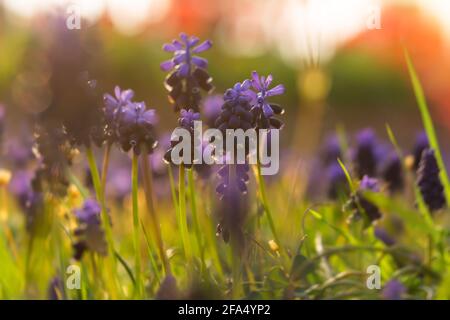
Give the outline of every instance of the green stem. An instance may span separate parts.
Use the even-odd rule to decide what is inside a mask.
[[[104,196],[105,191],[107,174],[109,166],[109,162],[111,150],[112,143],[108,143],[106,146],[104,153],[102,168],[101,183],[101,189]]]
[[[101,218],[103,227],[105,231],[106,238],[108,246],[110,261],[108,264],[110,271],[114,278],[111,284],[113,287],[113,297],[117,291],[118,280],[116,265],[114,255],[115,250],[114,245],[113,237],[111,228],[110,219],[107,212],[105,203],[104,190],[102,189],[100,176],[93,151],[89,146],[86,149],[87,160],[88,160],[97,200],[100,204],[102,209],[101,214]]]
[[[139,241],[139,234],[140,230],[139,223],[138,200],[138,156],[133,152],[132,167],[132,200],[133,222],[134,248],[135,250],[135,271],[136,289],[136,293],[138,296],[142,293],[141,288],[142,284],[141,271],[141,259]]]
[[[189,237],[187,222],[186,205],[185,177],[185,169],[184,164],[179,164],[179,195],[178,216],[180,227],[181,234],[184,246],[185,256],[189,264],[190,264],[192,256],[191,255],[191,251]]]
[[[164,248],[161,229],[160,225],[159,218],[155,209],[153,197],[153,186],[151,170],[150,170],[148,158],[148,153],[145,151],[142,157],[143,178],[147,205],[150,215],[153,229],[156,239],[157,246],[159,251],[160,257],[163,262],[163,264],[166,275],[170,275],[171,271],[170,264],[167,258]]]
[[[271,231],[274,238],[274,239],[280,248],[282,247],[277,233],[275,227],[272,214],[269,206],[267,197],[266,192],[265,183],[263,177],[261,173],[261,166],[259,161],[257,161],[257,174],[260,191],[261,200],[264,207]]]
[[[201,235],[200,233],[200,229],[198,219],[198,214],[196,201],[195,196],[195,187],[193,169],[189,170],[188,171],[188,175],[189,193],[191,208],[193,220],[194,228],[195,235],[200,254],[203,269],[205,270],[206,266],[204,258],[204,247]]]

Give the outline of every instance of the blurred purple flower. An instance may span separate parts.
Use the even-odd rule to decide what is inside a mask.
[[[74,212],[78,222],[78,226],[75,233],[77,240],[74,244],[74,258],[80,261],[85,251],[90,251],[95,252],[101,255],[107,255],[107,244],[105,238],[104,232],[101,225],[101,207],[98,202],[92,199],[88,199],[84,203],[82,208],[75,209]]]
[[[386,283],[382,291],[382,295],[384,299],[389,300],[401,300],[405,294],[406,293],[406,289],[404,285],[399,281],[395,279],[392,279]]]
[[[368,191],[379,192],[380,190],[380,188],[378,180],[374,178],[370,178],[369,176],[365,175],[361,181],[360,184],[360,189],[365,191],[367,190]]]
[[[413,147],[412,154],[414,158],[414,161],[413,168],[415,172],[418,169],[420,160],[423,152],[425,149],[429,148],[429,141],[426,132],[422,131],[423,132],[419,132],[416,136],[415,143]]]
[[[129,167],[121,166],[114,166],[111,171],[108,177],[108,186],[107,191],[109,196],[116,200],[117,202],[122,203],[126,196],[128,196],[131,192],[131,175]]]
[[[364,176],[361,182],[357,191],[352,194],[349,200],[345,206],[345,209],[353,211],[348,221],[355,221],[363,219],[365,228],[369,227],[373,222],[381,218],[381,213],[378,207],[364,197],[363,192],[366,191],[379,192],[380,190],[379,183],[377,179]]]
[[[29,162],[35,158],[32,149],[32,143],[31,139],[20,139],[16,137],[10,137],[6,143],[6,156],[11,163],[17,168],[22,168],[26,166]]]
[[[5,125],[5,108],[1,103],[0,106],[0,146],[3,138],[3,136]]]
[[[382,175],[385,182],[387,183],[389,191],[392,194],[402,190],[404,185],[403,169],[401,161],[395,152],[391,153],[382,171]]]
[[[374,234],[376,238],[383,242],[386,246],[393,246],[396,242],[394,238],[389,234],[385,228],[380,227],[376,227],[374,230]]]
[[[348,185],[346,177],[344,171],[338,163],[333,163],[327,168],[328,184],[328,196],[332,199],[336,199],[341,194],[345,193],[348,189]]]
[[[425,149],[422,154],[422,155],[417,172],[417,184],[419,188],[423,198],[423,200],[431,212],[441,209],[446,205],[446,200],[444,194],[444,189],[441,181],[439,175],[440,170],[438,166],[436,158],[433,149]]]
[[[203,103],[202,114],[204,118],[206,123],[210,128],[214,128],[215,126],[215,122],[218,117],[220,114],[224,100],[222,96],[220,95],[214,95],[212,96],[208,96],[208,97],[204,99]]]
[[[361,179],[365,174],[372,177],[376,175],[377,171],[377,148],[378,142],[375,133],[372,129],[368,128],[357,133],[356,138],[356,148],[353,155],[353,161],[357,175]]]
[[[322,147],[321,153],[321,157],[323,162],[325,165],[329,165],[333,163],[337,163],[337,158],[341,158],[342,154],[341,147],[338,137],[335,135],[331,135],[326,138],[325,142]]]

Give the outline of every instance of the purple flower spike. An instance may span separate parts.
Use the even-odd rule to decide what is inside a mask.
[[[138,155],[140,154],[143,146],[150,154],[157,145],[157,141],[154,127],[158,120],[155,110],[151,109],[147,109],[144,102],[140,102],[138,103],[129,103],[120,110],[120,114],[118,116],[118,136],[119,142],[123,150],[127,152],[131,149]]]
[[[82,208],[76,209],[74,212],[78,222],[78,226],[75,230],[75,233],[77,240],[74,245],[75,254],[74,255],[75,259],[80,260],[85,251],[90,251],[105,255],[107,254],[107,244],[105,239],[104,232],[101,226],[101,206],[95,200],[89,199],[85,201],[85,202]]]
[[[116,86],[114,91],[115,97],[109,94],[104,94],[105,113],[106,119],[110,121],[114,121],[113,120],[122,107],[126,106],[129,103],[131,103],[131,101],[134,96],[134,91],[130,89],[125,90],[121,91],[120,87]]]
[[[372,129],[368,128],[357,133],[356,138],[357,144],[352,156],[355,169],[358,177],[362,179],[364,175],[375,176],[377,172],[377,167],[378,161],[377,157],[378,143],[375,133]]]
[[[189,130],[194,128],[194,121],[196,121],[200,120],[200,113],[195,112],[192,109],[188,110],[182,109],[180,112],[180,116],[181,116],[178,121],[179,121],[180,126]]]
[[[426,133],[422,131],[416,135],[416,138],[415,143],[413,147],[412,154],[414,158],[413,169],[416,170],[418,169],[420,160],[423,152],[425,149],[429,148],[429,142],[428,137]]]
[[[249,80],[245,80],[241,83],[239,82],[234,85],[233,88],[227,89],[224,95],[224,99],[226,102],[237,103],[241,103],[250,102],[255,97],[254,93],[250,89],[251,83]]]
[[[441,181],[439,176],[440,170],[433,149],[425,149],[422,153],[422,155],[417,172],[417,185],[420,190],[424,201],[430,211],[430,212],[434,212],[446,206],[446,201],[444,193],[444,188]]]
[[[174,57],[170,60],[161,63],[161,69],[166,72],[178,67],[178,73],[183,76],[187,76],[187,72],[189,72],[192,64],[193,64],[201,68],[207,68],[207,60],[203,58],[194,55],[205,51],[212,47],[212,42],[209,40],[205,41],[197,46],[199,40],[197,37],[191,36],[190,37],[183,33],[181,33],[180,36],[181,41],[175,40],[170,44],[163,44],[163,50],[167,52],[174,52]],[[182,70],[188,70],[186,72]]]
[[[207,71],[208,63],[206,59],[196,55],[207,50],[212,47],[212,42],[208,40],[199,44],[199,39],[182,33],[179,40],[175,40],[170,43],[163,46],[164,51],[173,53],[172,59],[162,62],[160,66],[163,71],[170,72],[165,81],[165,85],[169,93],[169,100],[174,106],[176,111],[182,109],[198,111],[201,98],[200,89],[208,92],[213,89],[212,80]]]
[[[218,116],[220,115],[222,106],[224,102],[223,97],[220,95],[213,95],[215,96],[210,96],[205,99],[204,100],[202,104],[203,105],[202,109],[202,113],[208,126],[212,128],[215,126],[215,122]]]
[[[389,300],[401,300],[406,292],[407,291],[404,285],[400,282],[397,280],[393,279],[388,282],[385,285],[382,291],[382,295],[384,299]]]
[[[269,103],[268,98],[273,96],[282,95],[285,91],[284,86],[280,84],[271,89],[269,89],[273,79],[272,75],[268,75],[267,77],[261,76],[254,70],[251,75],[252,79],[251,84],[255,92],[254,101],[255,106],[251,109],[255,116],[257,128],[266,129],[273,128],[280,129],[284,124],[280,121],[272,116],[281,114],[285,111],[278,105]]]
[[[366,177],[365,175],[361,181],[360,186],[360,187],[361,190],[365,190],[369,191],[378,192],[380,191],[379,183],[377,179],[373,178],[371,178],[366,175]]]
[[[345,207],[346,209],[350,209],[352,211],[352,215],[349,217],[349,221],[355,221],[363,219],[365,228],[369,227],[373,222],[381,218],[382,214],[377,206],[364,197],[363,192],[366,191],[379,192],[380,190],[379,183],[377,179],[371,178],[367,176],[364,176],[359,186],[359,190],[353,193],[350,198]]]

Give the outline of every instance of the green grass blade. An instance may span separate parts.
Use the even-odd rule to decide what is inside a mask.
[[[415,94],[418,106],[421,114],[424,127],[429,140],[430,145],[434,150],[438,164],[440,168],[440,177],[444,187],[447,203],[450,203],[450,183],[440,149],[436,133],[430,113],[427,104],[424,92],[422,86],[415,69],[412,61],[408,52],[405,47],[405,57],[412,84]]]

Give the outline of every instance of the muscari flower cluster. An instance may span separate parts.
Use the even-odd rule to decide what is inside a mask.
[[[378,207],[365,198],[363,194],[365,191],[378,192],[380,191],[379,181],[375,178],[371,178],[366,175],[361,181],[358,190],[352,194],[349,200],[345,205],[345,209],[352,211],[352,215],[349,217],[349,221],[355,221],[363,219],[364,223],[364,227],[368,227],[375,221],[381,218],[382,215]]]
[[[241,129],[245,131],[252,128],[257,130],[274,128],[279,130],[282,126],[282,122],[273,116],[283,114],[283,110],[279,105],[268,102],[268,98],[284,93],[284,86],[280,84],[271,89],[272,76],[260,77],[258,73],[253,71],[251,80],[246,80],[237,83],[231,88],[226,91],[223,98],[224,102],[220,113],[215,122],[215,127],[224,133],[225,145],[230,137],[227,133],[227,129]],[[246,193],[250,167],[248,163],[242,164],[225,164],[218,170],[219,182],[216,191],[222,201],[219,213],[220,222],[217,228],[217,234],[222,236],[225,242],[228,242],[231,233],[238,247],[242,247],[243,241],[243,234],[241,228],[247,216],[246,199],[242,199],[241,195]],[[234,144],[234,153],[236,156],[240,150],[247,156],[256,150],[249,150],[249,140],[244,145]],[[231,155],[224,155],[225,159]]]
[[[151,153],[157,145],[157,139],[155,129],[158,119],[154,109],[147,109],[145,102],[135,102],[131,100],[134,96],[134,92],[130,89],[122,91],[117,85],[115,91],[115,97],[109,94],[104,94],[104,103],[103,114],[104,121],[103,132],[106,140],[110,143],[117,142],[123,151],[127,152],[131,150],[138,155],[144,150],[148,153]]]
[[[283,110],[279,105],[268,102],[269,97],[284,94],[284,86],[280,85],[270,88],[273,79],[271,75],[264,77],[253,71],[251,75],[252,79],[237,83],[231,88],[226,91],[224,95],[224,103],[220,114],[215,123],[216,128],[225,133],[225,140],[229,138],[225,131],[228,129],[238,129],[247,130],[253,128],[257,130],[262,129],[269,129],[273,128],[278,129],[282,129],[282,122],[273,116],[283,114]],[[244,184],[248,182],[248,166],[242,165],[238,165],[236,171],[236,181],[234,182],[229,180],[227,175],[222,175],[219,173],[228,171],[222,167],[218,172],[222,180],[216,190],[219,194],[223,196],[229,186],[235,183],[242,192],[248,191]],[[248,150],[248,144],[241,146],[234,144],[236,148],[244,148],[247,155],[254,150]]]
[[[194,121],[200,121],[200,113],[196,112],[192,109],[188,110],[182,109],[180,112],[180,117],[178,120],[179,128],[183,128],[189,132],[191,137],[191,157],[189,163],[184,163],[185,167],[191,168],[195,161],[193,149],[194,150],[198,148],[201,148],[202,142],[200,138],[196,138],[194,134]],[[172,163],[172,151],[175,146],[182,141],[180,141],[175,139],[170,142],[171,146],[167,151],[164,156],[164,160],[168,163]],[[181,152],[179,157],[183,157],[183,153]]]
[[[444,194],[444,189],[441,181],[439,175],[440,171],[435,157],[433,149],[425,149],[422,154],[417,173],[417,184],[419,188],[422,195],[423,200],[431,212],[441,209],[446,205],[446,200]]]
[[[74,248],[74,257],[76,260],[80,260],[86,251],[94,252],[103,255],[107,255],[107,243],[105,239],[104,231],[101,225],[101,206],[94,200],[88,198],[83,205],[83,207],[75,210],[75,215],[79,226],[75,229],[74,233],[77,239],[73,246]]]
[[[179,128],[187,129],[191,137],[191,150],[201,149],[203,142],[195,137],[194,132],[194,121],[200,120],[200,116],[199,109],[202,97],[201,94],[201,89],[207,92],[213,91],[212,80],[207,70],[208,60],[197,55],[211,48],[212,43],[209,39],[201,43],[197,37],[191,36],[181,33],[179,40],[175,39],[169,44],[162,46],[164,51],[173,53],[173,58],[161,63],[161,70],[170,72],[165,80],[165,86],[169,93],[169,101],[173,104],[175,112],[180,112],[180,116],[178,120]],[[194,152],[191,152],[191,158],[189,163],[182,163],[188,168],[192,167],[202,175],[208,176],[209,174],[202,165],[196,163]],[[170,143],[170,147],[164,155],[164,160],[168,163],[172,163],[172,149],[182,141],[175,137]]]
[[[212,47],[212,43],[209,39],[201,43],[197,37],[191,36],[181,33],[179,40],[175,39],[169,44],[163,46],[164,51],[173,53],[173,58],[161,63],[161,69],[169,73],[165,80],[165,85],[169,93],[169,100],[173,105],[176,112],[182,109],[191,109],[198,113],[201,99],[201,89],[207,92],[213,90],[212,79],[207,71],[208,61],[204,58],[197,55],[207,50]]]
[[[402,191],[404,187],[404,178],[403,167],[400,159],[394,151],[378,140],[373,130],[369,129],[364,129],[357,133],[356,138],[356,144],[351,153],[352,162],[355,175],[361,179],[365,176],[373,178],[380,178],[388,190],[392,194]],[[336,198],[338,189],[343,191],[345,176],[337,162],[337,158],[342,159],[342,152],[337,137],[332,136],[326,140],[321,155],[322,163],[328,174],[328,196],[333,199]]]

